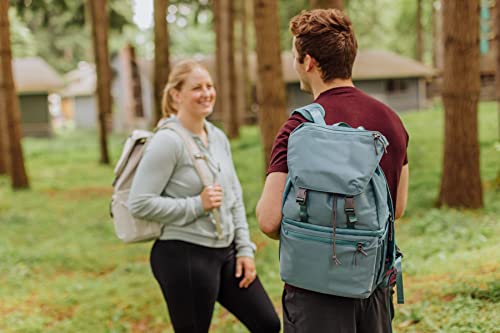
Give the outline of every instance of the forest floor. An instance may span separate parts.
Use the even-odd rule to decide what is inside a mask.
[[[25,139],[23,143],[32,189],[25,191],[11,191],[7,177],[0,178],[0,332],[162,332],[171,330],[165,305],[149,267],[150,244],[125,245],[116,240],[108,211],[113,177],[112,167],[98,164],[98,140],[95,132],[59,131],[53,139]],[[500,222],[500,144],[498,140],[498,116],[495,103],[481,103],[479,116],[481,156],[481,173],[484,191],[485,209],[470,211],[434,207],[439,188],[442,162],[443,113],[440,107],[401,114],[409,133],[410,189],[408,208],[404,217],[396,223],[398,243],[404,252],[406,304],[396,306],[394,332],[500,332]],[[256,225],[255,208],[263,183],[262,157],[257,127],[244,127],[241,138],[232,142],[233,156],[244,190],[247,213],[253,240],[258,246],[256,259],[259,275],[281,316],[280,297],[283,285],[279,277],[277,242],[268,239],[260,233]],[[210,332],[247,332],[227,311],[217,305]],[[110,150],[114,160],[118,158],[124,136],[110,136]]]

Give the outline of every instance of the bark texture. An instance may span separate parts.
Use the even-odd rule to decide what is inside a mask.
[[[100,150],[100,163],[105,164],[110,164],[107,142],[107,138],[108,120],[111,114],[112,101],[111,96],[111,70],[109,61],[108,44],[108,29],[107,0],[89,0],[89,10],[92,22],[91,27],[93,39],[93,43],[94,57],[96,65],[97,83],[98,111],[99,134]]]
[[[444,53],[443,100],[445,111],[445,127],[444,160],[441,186],[438,204],[453,207],[478,208],[483,206],[483,199],[480,172],[478,132],[478,103],[480,91],[479,60],[479,0],[461,1],[443,0]]]
[[[495,21],[494,25],[495,33],[496,65],[496,89],[498,108],[497,112],[498,126],[497,125],[498,132],[498,136],[500,139],[500,0],[496,0],[495,5]],[[497,177],[498,181],[500,181],[500,170],[498,170]]]
[[[241,38],[240,42],[241,52],[241,76],[240,74],[241,82],[241,103],[242,111],[240,115],[241,124],[245,124],[247,120],[247,115],[251,115],[251,105],[252,101],[251,97],[252,85],[250,81],[249,68],[249,48],[248,46],[250,38],[249,33],[250,27],[252,23],[252,7],[250,1],[241,0]]]
[[[167,0],[154,0],[154,31],[155,53],[155,59],[154,64],[155,68],[154,77],[154,88],[155,124],[163,117],[161,107],[163,91],[167,82],[170,71],[169,40],[168,27],[166,17],[168,2]]]
[[[236,8],[233,0],[214,0],[213,4],[215,16],[216,46],[217,87],[217,100],[216,111],[223,123],[226,134],[230,139],[239,136],[239,114],[240,112],[238,104],[238,92],[241,85],[237,74],[236,65],[237,67],[235,36],[235,12]]]
[[[226,133],[229,138],[235,138],[239,137],[240,118],[241,106],[239,103],[239,95],[241,88],[241,82],[237,72],[237,66],[241,67],[237,60],[239,53],[236,46],[235,24],[236,18],[236,8],[234,0],[230,0],[228,4],[227,11],[228,18],[227,39],[229,52],[227,58],[227,65],[229,72],[229,84],[227,84],[229,91],[229,109],[226,115],[224,123],[225,123]]]
[[[3,109],[3,105],[4,104],[0,103],[0,175],[8,174],[8,153],[7,155],[8,149],[8,142],[6,122],[6,110]],[[0,93],[0,99],[4,99],[1,91]]]
[[[10,172],[12,188],[17,189],[29,188],[29,182],[24,163],[23,152],[21,142],[21,132],[19,103],[15,88],[12,69],[12,56],[10,36],[10,30],[8,14],[9,3],[8,0],[0,0],[0,115],[6,128],[6,134],[3,138],[8,137],[7,142],[7,154],[4,153],[5,170]],[[1,144],[5,145],[5,140],[2,140]]]
[[[259,121],[265,158],[266,170],[269,163],[273,143],[279,130],[287,118],[286,109],[286,103],[285,86],[283,77],[279,35],[278,0],[254,0],[254,18],[256,34],[256,49],[258,69],[257,74],[257,98],[259,106]]]

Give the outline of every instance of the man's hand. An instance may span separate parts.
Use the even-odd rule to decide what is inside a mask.
[[[408,194],[409,172],[409,168],[408,163],[402,167],[399,183],[397,190],[397,196],[396,207],[394,207],[395,211],[395,219],[398,219],[403,216],[407,203]]]
[[[237,257],[236,264],[236,270],[235,274],[236,278],[240,278],[243,273],[243,277],[239,284],[239,288],[247,288],[255,279],[257,275],[253,258],[249,257],[243,257]]]

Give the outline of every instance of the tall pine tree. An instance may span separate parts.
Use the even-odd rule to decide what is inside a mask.
[[[454,207],[478,208],[483,206],[483,199],[479,164],[478,119],[478,104],[480,92],[479,57],[479,0],[462,1],[448,0],[443,0],[442,5],[444,36],[444,67],[442,96],[445,112],[445,128],[444,159],[441,185],[438,204]]]
[[[107,142],[107,137],[108,119],[111,114],[112,99],[111,96],[111,70],[109,61],[108,46],[108,40],[107,36],[108,32],[107,0],[88,0],[89,10],[92,22],[91,26],[93,38],[93,45],[95,61],[96,65],[97,83],[98,111],[99,129],[100,155],[100,163],[105,164],[110,164]]]
[[[0,0],[0,117],[3,117],[1,122],[6,126],[8,139],[7,152],[8,157],[6,159],[9,163],[6,169],[10,172],[12,187],[15,189],[29,188],[29,183],[25,167],[21,142],[20,111],[18,98],[15,89],[12,68],[12,56],[10,38],[10,32],[8,12],[9,5],[8,0]],[[3,139],[1,143],[5,144]]]
[[[287,118],[286,111],[286,95],[282,69],[280,43],[279,39],[278,0],[254,0],[254,18],[256,34],[256,48],[258,69],[257,74],[257,98],[259,106],[259,121],[265,158],[266,168],[269,163],[273,142],[279,130]]]

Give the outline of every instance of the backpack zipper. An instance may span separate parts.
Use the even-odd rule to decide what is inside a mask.
[[[369,255],[364,251],[363,247],[363,243],[358,242],[356,246],[356,252],[354,254],[354,264],[356,267],[357,263],[357,254],[360,253],[364,255],[365,257]]]
[[[289,235],[289,233],[293,237],[305,240],[314,241],[318,241],[327,244],[332,244],[332,238],[327,236],[312,235],[304,234],[300,232],[293,230],[289,229],[285,229],[282,231],[286,234],[284,235]],[[357,242],[356,241],[344,240],[340,239],[335,242],[341,245],[347,245],[352,247],[355,248],[360,244],[365,247],[365,243]]]
[[[356,229],[353,233],[353,229],[340,229],[336,232],[341,235],[362,236],[368,236],[366,237],[375,236],[381,236],[385,232],[384,229],[375,231],[368,230]],[[285,217],[283,220],[290,224],[297,227],[319,232],[331,232],[330,227],[321,226],[308,223],[304,223],[293,220]]]

